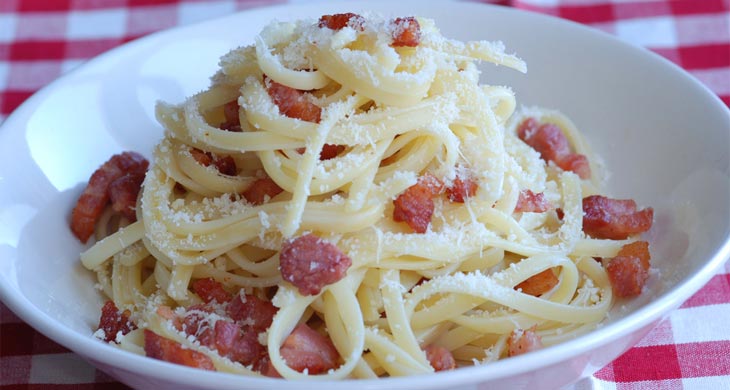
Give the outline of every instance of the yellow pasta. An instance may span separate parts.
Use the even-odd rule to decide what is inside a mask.
[[[262,375],[256,368],[236,363],[185,334],[157,310],[164,305],[180,312],[202,301],[191,286],[196,279],[213,278],[232,294],[244,293],[268,299],[279,309],[270,327],[259,336],[274,369],[287,379],[335,379],[411,375],[434,371],[424,350],[433,345],[451,351],[458,365],[485,364],[507,356],[507,339],[513,331],[533,328],[547,346],[586,332],[605,318],[613,300],[607,273],[592,257],[614,257],[626,241],[588,239],[582,231],[582,197],[600,191],[600,167],[574,125],[560,113],[536,108],[516,111],[516,99],[509,87],[480,84],[480,77],[489,83],[489,72],[481,73],[476,63],[484,61],[526,72],[525,62],[505,52],[501,43],[453,41],[442,36],[431,20],[419,18],[420,40],[414,47],[392,45],[398,26],[393,20],[369,16],[361,23],[334,30],[313,20],[271,23],[249,46],[235,49],[224,56],[209,88],[179,104],[159,103],[155,112],[166,133],[154,152],[137,207],[138,221],[114,231],[97,231],[98,242],[81,256],[82,265],[97,272],[102,290],[122,309],[129,309],[136,324],[211,358],[216,370],[247,375]],[[303,295],[279,273],[280,251],[284,242],[311,233],[334,245],[353,262],[344,277],[313,295]],[[440,179],[448,189],[460,177],[470,177],[478,188],[462,204],[440,194],[433,197],[434,209],[427,231],[419,233],[393,218],[395,199],[427,173]],[[515,128],[528,115],[560,126],[575,151],[589,157],[594,175],[589,181],[549,164],[517,137]],[[298,323],[308,323],[332,341],[341,359],[336,367],[317,375],[292,369],[281,355],[281,346]],[[272,82],[297,91],[307,103],[322,108],[319,122],[287,116],[271,92]],[[560,220],[553,209],[540,213],[514,212],[521,189],[540,193],[564,213]],[[541,296],[528,295],[514,286],[548,269],[555,273],[559,282]],[[268,176],[282,191],[257,204],[249,202],[243,194]],[[236,174],[222,174],[214,164],[204,165],[195,156],[196,150],[214,159],[229,156],[236,164]],[[120,348],[144,354],[144,336],[140,328],[120,338]],[[229,108],[237,106],[239,132],[221,128]],[[320,151],[327,145],[338,145],[337,155],[322,161]]]

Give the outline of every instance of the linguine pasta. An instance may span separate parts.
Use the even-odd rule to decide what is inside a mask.
[[[582,198],[600,192],[600,167],[576,127],[560,113],[537,108],[517,110],[514,94],[508,87],[480,84],[479,62],[488,62],[526,72],[526,64],[497,42],[460,42],[444,38],[431,20],[419,18],[420,40],[417,46],[393,47],[394,23],[370,16],[337,29],[323,27],[313,20],[269,24],[250,46],[238,48],[223,56],[209,88],[177,104],[159,103],[155,112],[166,133],[156,148],[136,207],[137,221],[125,226],[109,222],[109,212],[97,225],[97,243],[80,256],[84,267],[96,271],[102,291],[120,308],[129,309],[138,329],[116,338],[121,348],[145,354],[143,328],[210,357],[216,370],[247,375],[261,375],[255,368],[234,362],[176,328],[158,309],[164,305],[179,313],[203,301],[191,286],[195,280],[212,278],[230,292],[250,294],[272,302],[278,309],[269,328],[258,336],[274,369],[284,378],[337,379],[411,375],[435,371],[423,348],[436,345],[449,351],[458,365],[484,364],[508,356],[509,337],[514,331],[532,329],[547,347],[593,329],[605,317],[614,300],[606,269],[593,257],[614,257],[629,240],[590,239],[582,230]],[[343,278],[307,296],[280,275],[280,250],[287,241],[310,233],[335,246],[352,261]],[[433,196],[434,210],[426,232],[420,233],[393,219],[394,200],[427,173],[438,178],[447,188],[466,176],[476,185],[474,194],[457,203],[442,195]],[[593,175],[589,180],[547,162],[517,136],[517,127],[528,116],[560,127],[574,151],[588,157]],[[331,340],[340,358],[336,367],[316,376],[290,368],[280,352],[288,336],[299,323],[306,323]],[[302,92],[301,99],[322,109],[319,122],[288,116],[270,93],[272,82]],[[547,270],[553,271],[558,283],[537,297],[514,287]],[[522,190],[542,193],[552,207],[543,213],[514,211]],[[256,205],[241,195],[267,176],[283,190]],[[196,159],[195,150],[214,156],[229,156],[235,163],[235,174],[227,174]],[[239,131],[221,128],[229,102],[235,102]],[[320,151],[337,144],[337,155],[321,160]],[[208,320],[213,324],[221,316],[214,311]]]

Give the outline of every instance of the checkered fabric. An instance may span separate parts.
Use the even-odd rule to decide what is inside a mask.
[[[278,0],[222,0],[212,1],[176,0],[0,0],[0,122],[35,91],[90,58],[128,41],[158,30],[224,15],[243,9],[285,2]],[[664,56],[689,72],[730,105],[730,0],[493,0],[499,4],[566,18],[610,33],[629,43],[646,47]],[[726,265],[703,289],[673,312],[636,346],[592,376],[574,385],[578,389],[730,389],[730,265]],[[0,389],[112,389],[125,387],[92,367],[77,356],[33,330],[0,303]]]

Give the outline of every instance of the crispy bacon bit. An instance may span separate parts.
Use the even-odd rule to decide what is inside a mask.
[[[131,222],[137,221],[136,210],[136,203],[138,195],[145,177],[145,172],[130,172],[111,183],[108,191],[113,211],[123,216]]]
[[[235,361],[247,366],[252,365],[255,367],[261,367],[261,360],[268,355],[265,347],[258,342],[259,332],[251,331],[245,331],[236,338],[231,346],[229,351],[226,356]]]
[[[325,144],[320,152],[319,160],[322,161],[328,160],[337,157],[340,153],[346,149],[346,146],[344,145]],[[298,148],[297,151],[299,154],[303,154],[306,150],[306,148]]]
[[[232,360],[247,365],[257,362],[265,353],[265,349],[258,341],[259,331],[249,326],[244,326],[240,323],[218,318],[215,322],[209,318],[214,309],[206,305],[195,305],[188,308],[183,321],[184,325],[182,328],[187,335],[193,336],[202,345],[218,351],[220,355],[227,357]]]
[[[353,262],[334,245],[312,234],[307,234],[285,242],[280,253],[280,268],[283,278],[294,285],[302,295],[318,295],[324,286],[337,282],[345,276],[347,270]]]
[[[194,159],[200,164],[207,167],[213,164],[220,173],[226,175],[233,176],[237,174],[237,169],[235,161],[231,156],[218,157],[210,152],[206,152],[196,148],[191,148],[190,152]]]
[[[441,181],[428,173],[419,178],[418,182],[401,193],[394,201],[393,219],[397,222],[406,222],[415,232],[422,233],[426,232],[435,208],[432,198],[437,194],[442,191],[443,185]]]
[[[648,271],[642,267],[640,259],[633,257],[615,257],[606,265],[606,270],[610,280],[614,294],[618,297],[630,297],[639,296],[648,277]]]
[[[571,171],[577,174],[582,179],[590,178],[591,175],[590,166],[585,156],[574,153],[570,150],[570,146],[567,139],[561,130],[557,125],[550,123],[545,123],[541,124],[534,118],[531,117],[526,119],[518,126],[517,131],[518,137],[538,152],[545,161],[553,161],[557,166],[566,171]]]
[[[322,149],[320,153],[320,160],[322,161],[331,159],[337,157],[341,152],[345,150],[345,146],[341,145],[325,144]]]
[[[624,245],[620,251],[618,252],[617,256],[627,256],[636,257],[640,259],[643,268],[648,270],[650,267],[650,258],[649,243],[645,241],[638,241]]]
[[[584,232],[594,238],[615,239],[625,239],[632,235],[647,231],[651,228],[653,220],[653,209],[650,207],[637,211],[637,207],[635,201],[631,200],[621,200],[608,198],[600,195],[595,195],[584,198],[582,206],[584,214],[583,219],[583,228]]]
[[[79,198],[71,216],[71,229],[73,233],[82,243],[86,243],[94,231],[95,225],[99,217],[110,200],[109,189],[115,181],[128,175],[135,177],[144,177],[146,171],[149,164],[145,158],[136,152],[125,152],[113,156],[92,174],[86,187]],[[126,208],[127,204],[122,204],[121,198],[127,199],[130,194],[125,192],[116,194],[120,202],[116,207]],[[129,189],[126,185],[119,185],[126,191]]]
[[[207,319],[209,314],[213,312],[213,308],[205,304],[199,304],[188,307],[182,319],[182,330],[189,335],[194,335],[199,342],[203,345],[212,345],[214,338],[213,330],[208,325]]]
[[[266,355],[261,361],[261,369],[257,371],[261,372],[261,374],[270,378],[281,378],[281,376],[274,366],[271,362],[270,356]]]
[[[250,203],[254,205],[260,205],[266,202],[283,191],[269,176],[257,180],[248,187],[241,195]]]
[[[259,343],[258,338],[259,332],[251,331],[243,331],[240,325],[227,320],[220,319],[215,322],[212,333],[212,337],[205,345],[218,351],[220,355],[228,358],[233,361],[238,362],[244,365],[249,365],[257,362],[265,353],[265,348]],[[200,335],[198,339],[200,342]]]
[[[330,338],[322,335],[305,324],[299,324],[285,340],[280,349],[281,356],[286,361],[288,366],[294,370],[302,372],[306,369],[310,375],[316,375],[338,367],[339,354],[335,348]]]
[[[223,108],[224,114],[226,120],[219,126],[221,129],[233,132],[242,132],[239,116],[239,106],[237,100],[234,100],[230,102],[225,104]]]
[[[213,341],[211,346],[218,351],[221,356],[226,356],[230,354],[237,340],[241,338],[241,327],[233,322],[222,319],[218,319],[213,327]]]
[[[101,315],[98,328],[103,330],[104,334],[104,340],[107,342],[115,341],[118,333],[125,335],[132,330],[136,329],[136,325],[130,321],[131,312],[127,310],[120,312],[112,300],[105,303],[101,310]]]
[[[508,340],[508,356],[515,356],[529,352],[541,349],[542,345],[541,337],[535,333],[535,327],[528,330],[517,329],[512,332]]]
[[[199,279],[193,282],[192,286],[194,291],[205,303],[209,303],[213,301],[220,303],[228,302],[232,299],[232,295],[223,288],[222,284],[212,278],[206,278],[204,279]]]
[[[624,245],[617,255],[607,263],[606,269],[614,294],[619,297],[632,297],[640,294],[648,278],[648,271],[650,267],[650,255],[648,242],[643,241],[639,241],[630,244]]]
[[[515,290],[521,290],[523,293],[535,296],[539,296],[551,290],[554,286],[558,284],[558,280],[551,268],[534,275],[515,286]]]
[[[458,174],[450,187],[446,188],[446,193],[450,201],[460,203],[464,203],[467,198],[473,197],[476,193],[478,187],[477,183],[470,178],[461,178]]]
[[[219,172],[224,175],[233,176],[237,175],[237,167],[234,159],[230,156],[224,156],[215,160],[214,164]]]
[[[238,124],[233,124],[229,122],[224,122],[219,126],[221,130],[223,130],[231,132],[243,132],[242,127]]]
[[[197,148],[190,148],[190,152],[193,158],[201,165],[206,166],[210,166],[213,162],[213,155],[209,152],[205,152]]]
[[[415,47],[419,45],[421,36],[420,25],[415,17],[405,17],[403,18],[397,18],[392,22],[393,26],[392,38],[393,38],[392,47]]]
[[[308,100],[304,92],[278,83],[265,77],[265,81],[268,93],[274,103],[279,109],[280,113],[288,117],[310,122],[319,123],[321,119],[322,108]]]
[[[259,298],[253,295],[246,294],[236,296],[231,300],[226,309],[227,314],[235,321],[249,326],[259,332],[266,330],[271,324],[275,315],[278,310],[271,302]]]
[[[364,19],[360,15],[353,13],[340,13],[342,14],[324,15],[320,17],[318,26],[321,28],[325,27],[334,30],[339,30],[349,25],[351,27],[358,29],[362,31],[363,27]]]
[[[517,128],[517,136],[542,155],[540,156],[547,161],[555,161],[560,154],[564,153],[569,147],[567,140],[563,135],[561,138],[562,133],[558,127],[550,124],[542,125],[535,118],[529,117],[521,122]]]
[[[215,371],[212,360],[204,354],[194,350],[185,348],[179,343],[161,336],[145,328],[144,333],[145,344],[144,349],[146,355],[153,358],[181,365]]]
[[[428,361],[435,371],[444,371],[451,370],[456,368],[456,362],[454,358],[452,353],[447,349],[441,346],[430,345],[424,349]]]
[[[562,169],[566,171],[571,171],[575,173],[582,179],[589,179],[591,175],[590,163],[585,155],[575,153],[571,153],[566,155],[560,160],[556,164]]]
[[[535,194],[531,190],[527,189],[520,192],[514,212],[530,212],[541,213],[547,211],[551,208],[551,204],[546,200],[542,192]]]
[[[173,190],[174,192],[179,195],[183,195],[187,193],[187,190],[185,186],[178,182],[174,184]]]

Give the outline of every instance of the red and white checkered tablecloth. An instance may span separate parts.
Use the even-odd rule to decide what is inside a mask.
[[[277,0],[0,0],[0,123],[20,104],[38,89],[90,58],[128,41],[158,30],[228,14],[237,10],[286,2]],[[586,24],[610,33],[630,43],[649,48],[676,63],[705,84],[730,106],[730,0],[493,0],[499,4],[557,16]],[[730,264],[723,268],[705,287],[675,311],[636,346],[612,363],[576,385],[577,389],[730,389]],[[127,388],[92,367],[79,357],[33,330],[0,303],[0,388],[5,389],[96,389]]]

